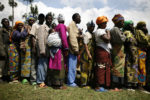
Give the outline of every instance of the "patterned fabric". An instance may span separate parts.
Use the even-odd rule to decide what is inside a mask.
[[[14,44],[10,44],[8,49],[9,61],[9,71],[10,79],[12,80],[17,77],[18,77],[19,61],[19,54]]]
[[[88,85],[88,84],[90,80],[91,72],[93,64],[93,60],[89,60],[88,57],[87,53],[84,46],[82,46],[80,60],[80,62],[81,66],[80,64],[81,72],[81,85]],[[93,44],[92,37],[89,41],[89,43],[87,45],[91,55],[93,57],[94,54],[92,53],[94,53],[93,48]]]
[[[124,46],[122,45],[113,45],[112,54],[112,64],[113,62],[112,68],[113,66],[112,71],[112,75],[119,77],[124,77],[124,71],[125,63],[125,59]]]
[[[25,47],[26,51],[24,52],[25,51],[21,51],[21,76],[24,77],[30,77],[31,63],[31,50],[30,43],[31,45],[30,40],[28,36],[25,41],[25,45],[26,43]]]
[[[96,22],[97,25],[105,22],[108,22],[108,18],[105,16],[99,16],[101,17],[97,17]]]
[[[125,66],[126,70],[125,75],[126,73],[127,78],[126,82],[128,83],[130,83],[126,85],[128,85],[131,83],[137,83],[138,81],[138,53],[136,45],[136,43],[137,45],[136,40],[130,31],[125,31],[124,33],[126,37],[125,48],[126,55],[126,59]]]
[[[150,88],[150,51],[149,53],[150,49],[150,46],[147,50],[146,55],[146,80],[147,78],[146,83],[149,88]]]
[[[112,65],[110,54],[111,53],[109,53],[104,49],[101,47],[96,47],[96,56],[95,54],[96,58],[95,60],[96,64],[95,72],[96,76],[96,83],[99,87],[99,85],[103,85],[110,86],[111,81],[110,76],[110,68]]]
[[[142,84],[144,87],[146,84],[146,52],[142,50],[139,49],[138,52],[138,60],[139,64],[138,77],[138,82]]]
[[[116,24],[120,21],[125,19],[124,18],[121,14],[117,14],[113,17],[112,21]]]

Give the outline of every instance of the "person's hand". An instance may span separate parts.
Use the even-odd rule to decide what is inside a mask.
[[[89,56],[89,60],[92,60],[92,56],[90,54]]]
[[[77,59],[80,63],[80,57],[82,56],[78,55],[77,58]]]
[[[39,54],[43,57],[45,57],[47,55],[44,53]]]
[[[79,34],[82,34],[83,33],[83,29],[79,29]]]
[[[68,55],[68,50],[64,51],[64,56],[67,57]]]
[[[77,55],[80,53],[77,51],[75,51],[74,54]]]

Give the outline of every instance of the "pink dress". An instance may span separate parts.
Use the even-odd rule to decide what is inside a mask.
[[[67,33],[66,35],[67,30],[66,26],[63,24],[59,24],[55,27],[55,31],[57,31],[58,32],[62,42],[62,46],[61,47],[54,56],[54,58],[50,57],[49,64],[49,68],[52,69],[61,70],[62,68],[61,62],[62,54],[64,54],[64,51],[67,50],[68,50]],[[64,61],[66,61],[66,57],[64,57]],[[64,67],[66,66],[65,64]]]

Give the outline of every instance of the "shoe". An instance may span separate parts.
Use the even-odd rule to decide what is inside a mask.
[[[36,82],[32,82],[31,85],[37,85],[37,83]]]
[[[22,84],[27,84],[28,82],[28,80],[27,79],[23,79],[22,82]]]
[[[71,83],[73,84],[68,84],[68,86],[73,87],[78,87],[76,83]]]
[[[100,88],[95,90],[95,91],[100,92],[107,92],[108,90],[102,87],[100,87]]]
[[[18,83],[20,81],[16,80],[12,80],[14,81],[9,82],[9,84]]]

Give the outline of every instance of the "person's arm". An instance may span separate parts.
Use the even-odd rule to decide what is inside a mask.
[[[142,30],[137,30],[136,33],[136,35],[135,35],[138,42],[144,45],[150,45],[148,35],[145,35],[144,32],[140,31]]]
[[[86,53],[88,54],[88,57],[91,61],[92,59],[92,57],[88,48],[87,44],[83,45],[85,46]]]
[[[87,35],[89,33],[85,33],[83,36],[83,40],[85,49],[89,59],[90,59],[91,61],[92,57],[88,48],[88,45],[87,44],[89,43],[89,39]]]
[[[100,37],[102,38],[104,42],[109,43],[110,41],[111,36],[110,35],[110,31],[106,30],[106,34],[104,34]]]
[[[59,33],[62,43],[63,50],[68,50],[69,47],[68,44],[66,31],[67,31],[66,27],[62,24],[58,26],[60,27],[58,28],[60,29],[57,29],[58,27],[56,27],[56,32],[58,30],[59,30]]]
[[[6,55],[5,52],[3,41],[2,32],[2,30],[0,30],[0,57],[4,57]]]

